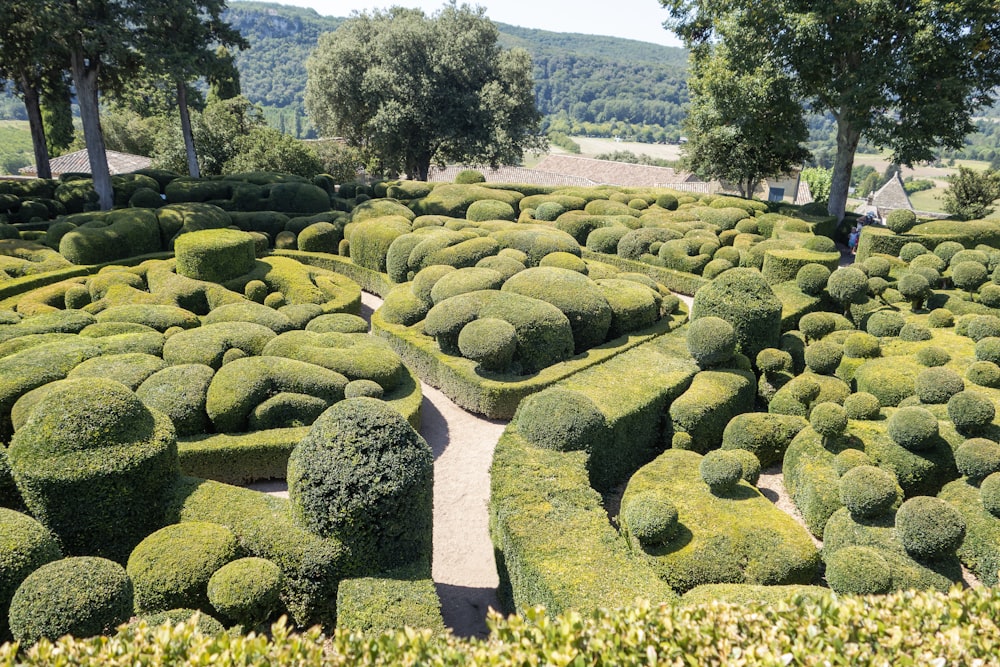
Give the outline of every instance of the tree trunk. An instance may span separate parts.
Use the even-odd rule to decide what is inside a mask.
[[[182,81],[177,81],[177,96],[183,136],[186,151],[189,173],[192,178],[200,178],[200,172],[194,142],[187,101],[187,96],[186,83]]]
[[[830,194],[828,204],[828,213],[836,218],[839,223],[844,217],[855,155],[860,138],[860,131],[854,128],[849,121],[844,120],[844,113],[840,112],[837,122],[837,152],[832,175]]]
[[[110,210],[113,205],[113,189],[107,160],[106,149],[100,122],[97,84],[99,64],[92,60],[88,65],[88,59],[78,48],[71,51],[71,72],[75,87],[94,186],[99,198],[100,210]]]
[[[27,113],[32,141],[37,174],[38,178],[51,178],[51,173],[48,150],[45,135],[44,125],[41,113],[39,88],[28,81],[26,77],[21,77],[20,86]]]

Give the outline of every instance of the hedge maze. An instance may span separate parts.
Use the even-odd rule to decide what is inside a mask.
[[[267,173],[196,180],[153,170],[116,179],[116,209],[99,214],[86,179],[0,183],[0,528],[0,629],[18,640],[106,633],[128,619],[184,619],[201,609],[204,627],[255,630],[286,613],[295,625],[379,629],[404,624],[443,628],[430,573],[432,455],[418,433],[421,377],[470,411],[510,421],[492,461],[490,513],[503,599],[512,611],[544,603],[551,612],[625,606],[638,597],[684,605],[718,598],[746,603],[948,587],[961,582],[963,565],[988,586],[997,583],[1000,544],[1000,226],[988,221],[924,221],[893,215],[889,228],[865,227],[854,266],[840,267],[835,221],[807,208],[646,188],[383,182],[369,186]],[[756,486],[762,469],[778,467],[803,524],[775,507]],[[289,480],[287,501],[232,485],[275,477]],[[369,324],[359,316],[361,288],[385,298]],[[690,312],[674,292],[694,296]]]

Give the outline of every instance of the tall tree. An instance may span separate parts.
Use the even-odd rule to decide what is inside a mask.
[[[905,164],[932,159],[937,146],[957,147],[972,129],[971,118],[978,109],[991,104],[1000,81],[1000,14],[995,0],[964,0],[956,3],[937,0],[755,0],[659,0],[671,15],[664,25],[678,33],[690,48],[719,41],[728,47],[734,68],[746,73],[765,61],[792,75],[798,92],[817,110],[830,112],[837,122],[837,150],[828,210],[832,216],[843,218],[856,149],[861,138],[891,150],[894,162]]]
[[[426,180],[431,164],[449,161],[497,164],[520,161],[524,151],[545,145],[538,131],[540,116],[535,104],[530,56],[522,50],[501,51],[496,26],[484,15],[484,10],[450,2],[429,18],[420,10],[399,8],[355,15],[334,32],[322,35],[307,63],[306,107],[314,124],[325,136],[342,136],[389,172],[405,172],[410,179]]]
[[[30,128],[37,174],[41,178],[50,178],[49,156],[41,107],[41,96],[45,77],[61,65],[58,51],[52,49],[46,28],[54,13],[44,0],[0,0],[0,69],[0,87],[5,80],[13,81],[16,92],[24,101]]]
[[[801,106],[794,96],[792,82],[771,63],[763,63],[748,73],[737,72],[732,67],[725,47],[712,48],[707,46],[692,51],[689,85],[691,99],[689,113],[685,123],[688,141],[682,148],[685,166],[704,178],[725,180],[737,184],[742,196],[749,197],[763,178],[788,172],[810,155],[802,145],[809,137]]]
[[[234,57],[225,46],[219,45],[216,50],[215,57],[206,76],[209,86],[207,100],[209,104],[218,101],[230,99],[241,95],[240,75],[235,65]]]
[[[41,110],[47,148],[50,156],[59,156],[73,143],[75,131],[73,123],[71,104],[71,91],[66,71],[59,71],[45,81],[41,93]]]
[[[187,156],[188,172],[193,177],[198,177],[200,173],[191,124],[188,101],[188,82],[197,76],[209,74],[217,64],[216,45],[248,48],[248,43],[220,16],[226,7],[226,0],[147,0],[143,3],[139,47],[146,65],[152,72],[169,77],[175,85],[177,104]]]

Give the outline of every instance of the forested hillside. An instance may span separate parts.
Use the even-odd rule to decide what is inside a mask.
[[[525,48],[533,57],[539,108],[556,130],[577,134],[640,136],[647,140],[678,138],[687,96],[685,80],[686,50],[618,38],[542,31],[499,24],[502,46]],[[291,134],[304,135],[308,129],[302,114],[302,99],[306,78],[304,63],[322,33],[336,29],[345,18],[325,17],[312,10],[268,3],[231,1],[226,17],[251,44],[251,49],[236,55],[245,95],[264,106],[270,122]]]

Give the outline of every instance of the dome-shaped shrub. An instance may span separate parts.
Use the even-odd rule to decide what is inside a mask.
[[[11,600],[17,588],[26,577],[43,565],[61,558],[59,545],[52,535],[37,520],[8,508],[0,508],[0,589],[0,636],[4,636],[8,633],[7,614]]]
[[[922,403],[929,404],[946,404],[950,398],[965,388],[962,378],[955,371],[945,367],[933,367],[922,371],[915,380],[915,390]]]
[[[916,216],[911,210],[905,209],[897,209],[890,212],[886,217],[886,226],[892,231],[897,234],[904,234],[910,230],[916,223]]]
[[[517,217],[513,207],[508,203],[501,201],[484,199],[472,202],[469,206],[466,212],[466,219],[475,222],[482,222],[496,220],[516,221]]]
[[[849,419],[864,420],[871,420],[879,418],[881,405],[877,397],[867,392],[857,392],[847,397],[844,402],[844,409]]]
[[[950,261],[954,255],[965,249],[961,243],[954,241],[945,241],[936,246],[933,253],[935,255],[946,263]]]
[[[915,242],[908,242],[901,247],[898,257],[908,263],[918,256],[931,252],[926,247],[919,243]]]
[[[910,272],[901,277],[897,284],[897,289],[903,298],[910,302],[912,310],[919,310],[931,292],[931,285],[927,278],[921,274],[916,272]]]
[[[919,269],[932,269],[940,273],[944,271],[947,266],[947,262],[936,255],[931,253],[916,256],[909,264],[910,271],[915,271]]]
[[[539,267],[554,267],[571,270],[586,275],[588,274],[588,269],[584,260],[577,256],[567,252],[558,251],[545,255],[539,262]]]
[[[753,452],[743,449],[732,449],[727,451],[731,451],[740,461],[742,468],[741,478],[745,481],[754,486],[758,483],[762,468],[761,461]]]
[[[953,505],[942,499],[926,496],[918,496],[906,500],[900,507],[896,514],[895,526],[897,536],[909,554],[918,559],[934,559],[953,553],[961,543],[966,531],[966,522],[962,515]]]
[[[971,482],[978,483],[994,472],[1000,472],[1000,443],[984,438],[970,438],[960,445],[955,452],[955,462],[959,473],[969,478]]]
[[[890,510],[902,497],[902,492],[893,473],[873,465],[860,465],[852,468],[843,474],[839,483],[839,495],[842,503],[854,517],[862,518],[880,515]]]
[[[759,352],[755,361],[757,368],[764,374],[773,374],[783,372],[791,372],[793,367],[793,361],[791,355],[786,351],[775,348],[766,348]]]
[[[831,590],[842,595],[864,595],[883,594],[889,592],[892,587],[892,570],[888,562],[876,548],[852,545],[837,550],[826,559],[826,578]]]
[[[344,389],[344,394],[345,398],[351,398],[368,397],[378,399],[383,398],[384,390],[382,386],[373,380],[365,379],[359,379],[348,382]]]
[[[595,443],[609,435],[605,417],[589,398],[579,392],[557,387],[553,387],[532,395],[522,401],[518,408],[514,420],[520,433],[530,443],[540,448],[560,451],[593,450]]]
[[[504,320],[493,318],[483,318],[471,322],[463,327],[458,337],[458,346],[463,356],[480,364],[485,370],[502,371],[509,368],[517,348],[517,335],[514,326]]]
[[[819,295],[827,285],[831,272],[829,268],[820,264],[814,263],[810,263],[801,267],[796,274],[796,284],[803,293],[810,295]]]
[[[218,620],[200,610],[188,609],[174,609],[153,614],[139,616],[139,620],[143,621],[150,627],[158,627],[166,623],[175,626],[179,623],[185,623],[197,615],[196,630],[204,636],[212,636],[225,632],[225,628]]]
[[[975,355],[978,360],[991,362],[995,364],[1000,364],[1000,337],[991,336],[983,338],[976,342],[975,349]]]
[[[466,169],[458,172],[453,183],[460,185],[464,185],[480,183],[484,183],[486,179],[481,171],[470,169]]]
[[[237,557],[238,545],[235,535],[226,527],[213,523],[195,521],[171,525],[154,532],[140,542],[129,557],[126,570],[134,585],[136,611],[140,613],[157,612],[177,608],[209,609],[206,589],[209,579],[217,569]]]
[[[952,266],[952,281],[957,288],[971,292],[975,291],[979,286],[986,282],[989,276],[986,267],[982,264],[972,261],[963,261]]]
[[[805,350],[805,361],[808,368],[813,372],[819,375],[832,375],[836,370],[843,356],[843,346],[827,341],[817,341],[807,346]]]
[[[944,308],[936,308],[929,313],[928,320],[928,324],[934,328],[946,328],[954,326],[954,316],[952,312]]]
[[[915,360],[920,364],[927,367],[933,367],[944,366],[951,360],[951,356],[949,352],[943,348],[936,346],[928,346],[920,348],[914,356]]]
[[[867,259],[863,262],[863,267],[869,278],[875,277],[884,278],[888,278],[891,268],[891,263],[883,257],[874,256]]]
[[[725,272],[710,283],[698,289],[693,302],[692,321],[708,316],[719,317],[731,323],[735,331],[740,351],[752,360],[763,348],[778,347],[780,342],[782,304],[758,270],[746,268],[735,268]]]
[[[980,492],[984,508],[995,517],[1000,518],[1000,472],[996,472],[986,477],[980,485]]]
[[[250,630],[269,620],[280,609],[280,595],[282,583],[282,574],[280,568],[269,560],[256,557],[249,557],[235,560],[223,566],[212,575],[207,585],[207,595],[212,606],[222,617]]]
[[[932,339],[932,333],[926,326],[912,322],[907,322],[900,330],[898,335],[900,340],[908,342],[920,342]]]
[[[814,406],[809,418],[811,427],[819,434],[825,438],[834,438],[843,434],[846,430],[848,423],[848,417],[844,407],[832,402],[823,402]]]
[[[543,202],[536,207],[534,213],[534,218],[543,221],[555,221],[561,215],[566,212],[566,208],[559,203],[554,201]]]
[[[984,361],[978,361],[969,365],[966,370],[966,379],[975,384],[983,387],[996,388],[1000,388],[1000,367],[996,363]]]
[[[678,515],[677,508],[666,498],[658,494],[647,492],[641,492],[629,499],[622,509],[621,518],[630,535],[636,538],[644,546],[655,546],[664,544],[674,537],[678,528]]]
[[[961,320],[962,329],[960,330],[956,326],[956,333],[966,336],[977,342],[985,338],[992,337],[1000,337],[1000,317],[992,315],[975,315]]]
[[[905,324],[905,318],[899,312],[890,310],[881,310],[873,313],[869,316],[866,325],[866,329],[868,333],[879,338],[897,336]]]
[[[724,319],[709,316],[701,318],[690,323],[686,338],[688,351],[702,369],[724,364],[731,359],[736,350],[736,334],[732,325]]]
[[[41,566],[26,578],[17,589],[11,602],[9,617],[11,631],[16,641],[27,647],[44,638],[54,641],[67,633],[80,638],[111,634],[117,626],[130,618],[133,610],[133,596],[132,585],[121,565],[106,559],[94,557],[75,557],[55,561]]]
[[[991,308],[1000,308],[1000,285],[989,283],[985,285],[982,285],[979,290],[979,302],[984,305]]]
[[[834,468],[839,476],[842,476],[852,469],[861,466],[874,466],[875,464],[867,454],[860,450],[854,449],[845,449],[838,453],[834,458]]]
[[[889,287],[889,282],[880,277],[873,277],[868,279],[868,291],[874,296],[882,296]]]
[[[734,264],[728,260],[724,259],[713,259],[706,264],[702,271],[702,276],[706,279],[710,280],[713,279],[727,270],[734,268]]]
[[[288,483],[292,512],[299,523],[318,535],[335,537],[350,546],[357,561],[384,568],[411,562],[427,553],[431,544],[433,457],[429,446],[396,410],[381,401],[370,398],[352,398],[334,404],[317,419],[307,435],[293,449],[288,462]]]
[[[743,467],[739,457],[729,450],[714,450],[709,452],[702,458],[699,468],[702,479],[709,487],[713,493],[721,494],[735,487],[737,483],[741,478],[743,473]]]
[[[848,335],[843,344],[843,352],[845,357],[859,359],[875,358],[880,356],[881,352],[881,346],[878,338],[868,333],[860,332]]]
[[[826,289],[831,298],[843,305],[860,302],[867,293],[868,284],[866,275],[860,269],[852,267],[843,267],[832,272],[827,283]]]
[[[823,311],[818,311],[805,314],[799,320],[798,327],[801,332],[806,336],[807,340],[819,340],[831,333],[837,328],[837,318],[831,313]]]
[[[986,252],[978,249],[963,249],[952,256],[949,261],[949,265],[953,268],[959,264],[966,261],[973,261],[987,267],[989,263],[989,257]]]
[[[657,206],[669,210],[677,210],[679,203],[677,198],[674,194],[664,193],[659,195],[658,195],[655,202]]]
[[[995,417],[995,407],[988,397],[975,391],[965,390],[952,396],[947,405],[948,415],[959,432],[964,433],[977,433],[989,425]]]
[[[176,272],[180,275],[198,280],[221,283],[249,273],[253,268],[256,261],[254,238],[245,232],[229,229],[210,229],[182,234],[175,240]]]
[[[927,409],[917,406],[898,408],[888,420],[887,432],[891,439],[905,449],[912,451],[920,451],[932,445],[939,431],[937,418]]]

